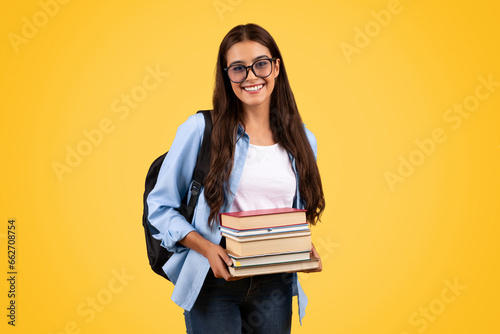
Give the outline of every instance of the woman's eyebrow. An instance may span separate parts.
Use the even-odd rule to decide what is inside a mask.
[[[271,58],[269,56],[265,55],[261,55],[257,57],[252,60],[254,61],[258,59],[263,57],[267,58]],[[237,63],[245,63],[241,60],[235,60],[237,61],[233,61],[229,66],[233,65]]]

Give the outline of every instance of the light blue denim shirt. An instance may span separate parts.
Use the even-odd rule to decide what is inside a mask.
[[[190,191],[194,169],[203,138],[205,124],[204,115],[196,114],[189,117],[187,121],[180,125],[170,149],[161,167],[156,185],[149,195],[147,201],[149,212],[149,221],[160,232],[153,237],[161,241],[161,245],[174,253],[167,263],[162,268],[175,285],[171,298],[177,305],[188,311],[193,307],[210,267],[208,260],[200,254],[178,243],[191,231],[197,231],[205,238],[216,244],[220,244],[221,234],[217,228],[211,230],[207,223],[210,210],[205,200],[203,188],[199,197],[191,225],[177,210],[186,192]],[[235,195],[242,174],[249,146],[250,139],[241,126],[237,129],[239,139],[236,143],[233,169],[229,182],[231,192]],[[293,295],[298,297],[299,320],[302,321],[307,303],[307,298],[303,291],[297,278],[297,274],[294,274],[294,284]],[[290,156],[297,183],[294,207],[303,208],[298,189],[298,177],[294,158]],[[305,129],[315,157],[317,153],[317,145],[315,136],[309,130]],[[229,210],[234,199],[234,195],[228,198],[228,204],[224,212]]]

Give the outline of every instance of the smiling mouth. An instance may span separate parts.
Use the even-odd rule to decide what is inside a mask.
[[[261,90],[264,85],[262,84],[258,85],[254,85],[254,86],[243,87],[243,89],[247,92],[256,92]]]

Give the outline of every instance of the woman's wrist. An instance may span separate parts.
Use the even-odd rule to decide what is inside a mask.
[[[184,246],[189,248],[199,253],[205,257],[207,257],[210,249],[214,244],[207,239],[202,236],[196,231],[190,231],[184,238],[178,242]]]

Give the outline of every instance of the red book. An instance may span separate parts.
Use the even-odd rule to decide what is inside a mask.
[[[256,210],[225,213],[220,213],[220,218],[221,226],[238,230],[242,230],[262,228],[267,228],[303,224],[307,224],[306,215],[306,210],[290,208],[277,208],[275,209]]]

